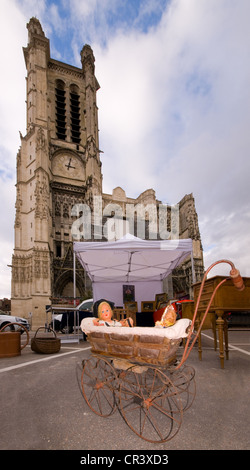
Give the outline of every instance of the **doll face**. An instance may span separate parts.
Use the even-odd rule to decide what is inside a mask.
[[[105,321],[111,321],[112,316],[112,312],[111,308],[109,304],[105,302],[104,302],[99,306],[100,310],[99,309],[98,314],[99,318]]]

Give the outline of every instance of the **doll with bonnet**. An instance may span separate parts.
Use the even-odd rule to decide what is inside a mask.
[[[101,300],[96,306],[97,310],[97,314],[98,318],[94,318],[92,323],[96,326],[121,326],[119,327],[128,326],[133,326],[133,322],[132,318],[128,318],[118,321],[114,319],[112,319],[113,315],[112,305],[109,301],[105,300]]]

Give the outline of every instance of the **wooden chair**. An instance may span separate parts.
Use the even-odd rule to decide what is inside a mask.
[[[117,307],[113,309],[113,311],[114,319],[118,321],[125,319],[127,315],[126,316],[126,312],[124,308],[122,307]]]
[[[125,310],[126,314],[127,317],[131,317],[133,321],[133,325],[136,326],[136,314],[138,310],[137,302],[125,302],[124,305]]]
[[[131,317],[133,321],[133,326],[136,326],[136,314],[133,312],[127,309],[120,307],[115,307],[113,311],[114,315],[114,319],[115,319],[118,321],[124,320],[125,319]]]
[[[206,318],[202,327],[202,330],[211,329],[212,329],[214,338],[214,349],[216,352],[217,348],[217,342],[216,325],[215,316],[208,313],[207,317]],[[194,311],[194,302],[188,302],[186,303],[182,303],[182,318],[188,318],[191,320],[193,319]],[[201,332],[198,337],[198,350],[200,361],[202,357]],[[197,331],[199,327],[200,323],[202,319],[202,315],[197,315],[196,320],[194,325],[194,329]]]

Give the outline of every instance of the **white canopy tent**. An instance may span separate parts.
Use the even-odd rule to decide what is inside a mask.
[[[110,242],[74,242],[73,246],[75,254],[88,275],[92,282],[93,294],[94,301],[105,298],[115,303],[116,307],[123,305],[123,285],[133,285],[135,289],[135,299],[140,309],[141,301],[150,301],[155,299],[155,294],[162,292],[162,281],[190,254],[192,259],[192,239],[164,240],[143,240],[128,234],[118,240]],[[74,286],[75,284],[75,262],[74,264]]]

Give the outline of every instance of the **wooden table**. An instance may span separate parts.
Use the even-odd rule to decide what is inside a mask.
[[[242,291],[238,291],[234,286],[230,278],[217,290],[217,291],[211,304],[208,315],[211,315],[212,329],[215,323],[218,330],[219,348],[219,355],[221,364],[221,368],[224,368],[224,342],[225,344],[225,349],[226,359],[229,359],[228,342],[228,333],[226,317],[228,313],[235,311],[250,311],[250,278],[244,277],[243,280],[246,288]],[[206,279],[199,304],[197,315],[197,322],[199,324],[204,314],[216,286],[223,280],[228,278],[225,276],[214,276],[213,278]],[[200,282],[193,285],[194,293],[194,305],[196,305],[200,289],[201,283]],[[201,360],[202,349],[200,340],[199,352]]]

